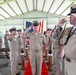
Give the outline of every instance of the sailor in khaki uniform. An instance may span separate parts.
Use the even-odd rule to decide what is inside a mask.
[[[45,45],[46,41],[45,40],[45,36],[41,33],[38,32],[38,27],[39,23],[36,21],[34,21],[33,24],[33,26],[32,26],[27,29],[26,29],[25,33],[32,28],[35,30],[33,32],[28,34],[27,36],[29,37],[29,41],[30,53],[30,59],[32,71],[32,75],[41,75],[42,66],[43,54],[42,50],[42,46],[43,44],[45,48],[43,49],[46,49]]]
[[[17,33],[19,34],[17,34],[20,40],[21,38],[22,40],[22,36],[20,28],[18,31],[17,29]],[[19,49],[19,64],[21,64],[21,54],[20,56],[21,51]]]
[[[0,35],[0,48],[2,48],[2,37]]]
[[[46,55],[46,60],[47,58],[47,56],[51,50],[52,38],[48,32],[52,29],[47,29],[45,37],[46,39],[46,53],[45,51]]]
[[[62,37],[67,40],[65,41],[64,45],[64,49],[65,61],[65,75],[75,75],[76,73],[76,4],[75,4],[71,6],[71,10],[69,14],[67,15],[70,15],[70,24],[74,25],[72,26],[74,27],[70,27],[65,29],[63,34]],[[57,30],[62,26],[63,26],[66,21],[66,20],[64,17],[63,20],[62,18],[56,26],[56,29],[54,31],[53,36],[55,39],[58,35]]]
[[[19,55],[20,55],[19,52],[21,51],[18,51],[22,49],[22,42],[21,44],[22,40],[17,36],[19,35],[16,35],[16,28],[12,28],[9,30],[11,34],[8,36],[8,42],[10,51],[10,55],[11,69],[11,75],[20,75],[19,71],[18,73],[18,69]]]
[[[22,52],[20,49],[19,52],[19,65],[21,65],[22,64],[22,69],[25,70],[25,66],[24,57],[25,54],[24,49],[25,51],[24,46],[24,41],[23,43],[24,39],[23,37],[22,30],[20,29],[17,30],[18,34],[19,40],[22,40],[21,45],[22,43],[23,48]],[[24,63],[24,66],[23,64]]]
[[[54,70],[56,71],[56,75],[61,75],[60,60],[60,58],[58,58],[60,51],[60,46],[58,42],[60,31],[61,33],[62,28],[61,27],[58,31],[58,37],[54,38],[56,39],[53,38],[53,43],[52,41],[53,49],[52,47],[53,51],[52,49],[53,53],[52,51],[53,55],[53,66],[55,67]]]

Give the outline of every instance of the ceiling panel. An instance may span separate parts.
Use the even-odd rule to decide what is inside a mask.
[[[16,15],[12,10],[7,4],[4,4],[0,6],[2,7],[2,8],[8,12],[11,16],[15,16]],[[7,10],[7,8],[8,8],[8,9]]]
[[[61,6],[59,9],[56,13],[56,14],[60,14],[73,2],[69,1],[65,1]],[[70,7],[69,6],[69,8],[70,8]],[[65,14],[66,16],[66,13]]]
[[[49,12],[52,13],[54,13],[59,6],[63,1],[64,0],[55,0],[54,3],[51,8]]]
[[[47,12],[49,9],[53,1],[54,0],[46,0],[45,5],[43,11]]]
[[[42,10],[43,5],[44,1],[45,0],[38,0],[37,10]]]
[[[17,14],[21,14],[21,12],[18,6],[15,1],[10,2],[9,4]]]
[[[6,19],[4,17],[0,16],[0,21],[2,18],[2,20]]]
[[[23,13],[27,12],[27,10],[24,0],[17,0],[18,3],[23,12]]]
[[[0,8],[0,14],[1,14],[7,18],[11,17],[5,12],[5,11]]]
[[[33,0],[26,0],[27,6],[28,6],[28,10],[31,11],[33,10]]]
[[[62,15],[66,16],[70,11],[70,7],[73,3],[73,1],[71,0],[9,0],[7,3],[7,0],[5,2],[1,3],[0,8],[0,20],[3,19],[1,20],[9,18],[13,16],[18,16],[20,14],[24,14],[26,12],[37,10],[44,12],[52,13],[55,14]],[[76,4],[76,3],[74,0],[75,4]]]

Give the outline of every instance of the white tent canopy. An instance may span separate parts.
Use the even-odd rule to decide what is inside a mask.
[[[67,14],[67,12],[68,14],[70,10],[70,6],[76,2],[69,0],[4,0],[4,2],[1,1],[3,0],[1,0],[0,5],[0,21],[10,18],[14,16],[17,16],[21,14],[25,14],[27,12],[34,11],[38,11],[36,10],[43,12],[45,12],[55,14],[62,15],[66,16]]]
[[[71,5],[76,3],[76,1],[74,0],[0,0],[0,31],[4,31],[9,29],[10,28],[14,26],[18,28],[24,29],[25,23],[27,21],[39,20],[39,21],[43,20],[47,22],[46,23],[47,28],[54,28],[54,27],[57,23],[59,19],[59,17],[62,17],[67,15],[70,11],[70,9]]]

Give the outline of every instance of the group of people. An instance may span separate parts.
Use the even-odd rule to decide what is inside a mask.
[[[9,36],[7,37],[8,41],[6,41],[6,43],[8,42],[9,47],[10,51],[10,55],[11,69],[11,75],[20,75],[20,72],[18,70],[18,64],[20,60],[20,55],[21,51],[23,53],[25,49],[25,41],[27,37],[29,40],[29,46],[28,44],[29,52],[29,57],[31,65],[32,71],[32,75],[41,75],[42,64],[43,58],[44,53],[45,55],[45,59],[48,59],[48,55],[50,52],[50,54],[52,53],[53,54],[52,59],[51,58],[54,67],[55,73],[55,75],[62,75],[62,71],[60,67],[60,57],[62,50],[64,50],[64,54],[63,59],[64,57],[64,64],[66,64],[62,66],[64,66],[64,74],[67,75],[75,75],[76,73],[76,46],[76,30],[75,32],[76,28],[76,4],[75,4],[71,6],[71,9],[69,14],[68,14],[70,17],[70,24],[74,25],[73,26],[73,27],[66,28],[64,31],[62,28],[62,26],[67,22],[65,18],[61,19],[52,31],[52,29],[46,29],[48,30],[44,32],[44,35],[43,33],[39,33],[39,22],[37,21],[33,21],[31,26],[29,27],[22,33],[21,30],[18,30],[18,34],[16,31],[17,31],[16,28],[12,28],[8,31],[10,31],[10,34],[6,36]],[[33,29],[34,31],[30,33],[27,32],[30,30]]]
[[[20,59],[19,56],[20,56],[20,52],[24,53],[22,52],[25,52],[22,50],[26,50],[24,48],[24,42],[26,41],[24,41],[28,36],[29,42],[29,46],[28,46],[30,49],[29,55],[32,71],[32,75],[36,75],[34,74],[39,75],[41,75],[42,62],[43,58],[42,44],[44,47],[43,48],[46,49],[45,43],[46,43],[45,37],[44,34],[38,32],[38,28],[39,24],[37,21],[35,21],[31,24],[33,25],[28,28],[22,33],[20,35],[16,33],[16,28],[12,28],[8,31],[10,31],[10,35],[8,37],[8,42],[10,51],[10,55],[11,67],[11,75],[20,75],[20,72],[18,72],[18,63]],[[27,32],[33,28],[35,30],[31,33],[29,33]]]

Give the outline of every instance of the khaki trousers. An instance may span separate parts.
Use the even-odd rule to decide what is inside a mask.
[[[30,50],[30,60],[32,71],[32,75],[41,75],[42,67],[43,54],[41,50],[37,52],[32,50]]]
[[[48,59],[48,55],[49,53],[50,47],[47,47],[45,52],[46,56],[47,60]]]
[[[76,75],[76,61],[72,60],[74,61],[68,62],[65,58],[64,64],[65,62],[65,70],[64,68],[65,71],[65,75]]]
[[[61,73],[60,62],[58,56],[58,54],[59,50],[54,50],[53,48],[53,62],[55,66],[56,70],[56,75],[60,75]]]
[[[2,43],[0,43],[0,48],[2,48]]]
[[[10,58],[11,66],[10,64],[11,68],[11,75],[16,75],[18,72],[18,66],[19,58],[19,54],[20,53],[16,52],[16,50],[14,51],[10,51]]]

